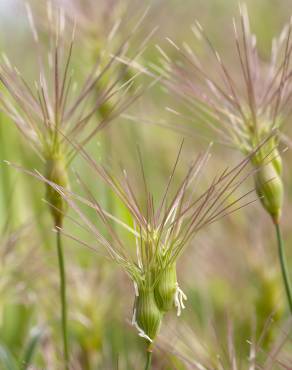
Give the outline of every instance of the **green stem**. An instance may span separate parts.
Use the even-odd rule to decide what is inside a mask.
[[[288,269],[285,252],[284,247],[284,243],[282,237],[279,223],[276,222],[275,225],[277,237],[278,247],[279,258],[281,267],[282,275],[284,283],[286,293],[290,310],[290,311],[292,315],[292,290],[290,282],[288,273]]]
[[[152,353],[152,352],[148,350],[147,353],[147,358],[146,363],[145,370],[149,370],[151,369]]]
[[[69,370],[69,354],[68,347],[67,324],[67,312],[66,289],[66,280],[65,267],[63,251],[61,240],[61,232],[59,228],[57,228],[57,248],[58,256],[60,284],[60,295],[61,303],[62,325],[63,348],[63,353],[65,365],[65,370]]]

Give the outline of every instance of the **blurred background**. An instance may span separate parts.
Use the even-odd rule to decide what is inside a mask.
[[[278,265],[276,243],[270,220],[259,204],[255,203],[203,230],[196,236],[179,262],[178,277],[181,286],[188,297],[187,306],[181,317],[177,319],[175,310],[165,317],[154,354],[153,369],[234,369],[234,357],[239,369],[250,369],[248,362],[251,341],[261,339],[257,357],[257,368],[277,369],[292,368],[292,340],[287,308]],[[59,321],[59,294],[58,269],[52,221],[44,201],[44,185],[35,179],[6,165],[3,161],[8,160],[29,169],[41,170],[42,164],[8,117],[0,112],[0,217],[1,237],[0,260],[0,369],[14,369],[28,357],[34,369],[62,369]],[[64,238],[68,282],[69,332],[73,370],[116,369],[139,370],[144,362],[144,343],[130,323],[134,298],[134,288],[123,272],[104,257],[105,253],[93,238],[67,220],[64,229],[96,247],[96,253],[68,238]],[[58,0],[69,20],[76,11],[76,43],[73,54],[73,63],[76,76],[84,76],[92,66],[97,54],[105,47],[107,35],[118,17],[135,17],[135,12],[150,7],[137,38],[130,48],[134,49],[153,28],[159,26],[138,63],[147,67],[161,64],[161,56],[156,45],[166,50],[170,58],[176,58],[175,49],[169,47],[166,38],[196,46],[197,41],[189,30],[196,18],[202,24],[216,47],[224,57],[234,63],[234,45],[230,33],[233,17],[238,15],[237,0],[158,0],[139,2],[96,0]],[[141,199],[144,195],[140,181],[137,144],[141,152],[149,186],[158,202],[170,174],[181,142],[185,136],[185,142],[178,168],[175,175],[175,185],[180,183],[191,160],[208,147],[209,140],[197,134],[195,123],[190,124],[177,117],[178,131],[167,129],[156,123],[175,120],[165,107],[179,106],[175,96],[169,94],[160,83],[156,83],[122,115],[94,138],[86,148],[94,158],[118,173],[120,164],[127,169]],[[0,0],[0,48],[28,81],[37,79],[37,56],[23,0]],[[269,60],[272,39],[290,19],[291,0],[248,0],[247,4],[252,31],[256,34],[261,58]],[[86,182],[91,191],[106,209],[125,220],[129,217],[126,210],[81,158],[77,157],[71,166]],[[195,192],[203,191],[220,169],[237,164],[241,157],[237,152],[215,143],[212,149],[212,155]],[[283,227],[290,269],[292,265],[292,236],[291,232],[292,200],[291,149],[284,153],[284,171],[285,195]],[[45,0],[29,0],[39,31],[46,35],[47,27],[44,15]],[[119,44],[127,32],[127,24],[114,37],[113,43]],[[72,190],[82,193],[72,170],[70,176]],[[208,71],[208,59],[202,50],[202,56]],[[286,133],[288,137],[292,134],[291,128],[286,124]],[[247,191],[254,185],[250,182],[245,184]],[[185,128],[189,134],[183,135],[180,128]],[[139,77],[139,83],[143,83],[143,77]],[[92,221],[99,223],[91,214]]]

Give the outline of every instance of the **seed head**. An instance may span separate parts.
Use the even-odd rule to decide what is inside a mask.
[[[0,107],[12,120],[28,142],[37,153],[44,163],[44,173],[49,180],[63,187],[68,184],[68,176],[67,171],[70,164],[77,152],[68,142],[72,140],[82,146],[86,145],[94,136],[122,113],[130,105],[143,94],[143,90],[138,86],[130,96],[126,93],[133,81],[133,77],[127,81],[123,80],[128,68],[125,64],[122,68],[117,59],[127,53],[133,33],[129,33],[113,53],[106,56],[106,62],[102,64],[102,54],[96,57],[95,63],[86,74],[83,82],[79,85],[79,78],[75,77],[72,65],[73,53],[76,32],[75,25],[67,24],[62,10],[58,7],[48,7],[47,22],[50,26],[48,46],[39,34],[33,14],[29,6],[27,6],[28,18],[32,31],[36,55],[37,70],[34,85],[30,84],[12,64],[5,55],[0,66],[0,80],[5,91],[0,96]],[[60,216],[55,207],[60,205],[60,211],[64,211],[64,205],[60,198],[51,190],[47,190],[47,200],[52,202],[52,213],[56,224],[60,223]],[[96,114],[102,108],[102,113],[93,125],[93,119]],[[137,53],[142,52],[138,48]]]
[[[188,108],[190,113],[185,118],[203,127],[205,132],[209,127],[216,135],[218,141],[238,150],[247,155],[257,147],[268,137],[275,136],[271,143],[275,153],[273,161],[278,173],[273,186],[274,200],[266,194],[272,183],[265,185],[265,189],[258,189],[265,209],[274,217],[275,207],[279,209],[282,205],[282,195],[281,172],[282,162],[278,148],[279,142],[278,134],[284,123],[290,120],[292,111],[291,106],[292,91],[291,78],[291,55],[292,51],[291,32],[291,22],[284,28],[279,38],[274,40],[269,63],[261,59],[257,48],[256,37],[250,31],[249,21],[246,6],[241,6],[239,22],[234,21],[234,35],[236,58],[233,66],[226,65],[201,26],[196,23],[193,27],[195,34],[199,33],[211,54],[209,61],[215,62],[215,69],[210,65],[208,70],[190,46],[176,49],[181,59],[175,63],[168,63],[165,75],[165,82],[171,91],[181,98]],[[257,188],[262,187],[263,181],[269,171],[272,176],[273,168],[269,169],[263,169],[256,177]],[[234,66],[238,66],[236,73],[232,73]],[[216,76],[208,71],[215,70]],[[275,213],[280,214],[280,209]]]
[[[134,309],[133,323],[138,329],[140,335],[151,341],[155,339],[164,313],[176,305],[178,316],[184,307],[183,301],[186,297],[178,285],[176,271],[176,263],[178,259],[196,233],[204,227],[233,212],[249,202],[242,204],[243,200],[250,192],[237,198],[235,194],[240,186],[251,173],[244,173],[247,165],[250,161],[250,157],[245,158],[239,165],[232,169],[223,171],[200,196],[195,197],[193,190],[194,183],[199,177],[209,158],[209,151],[199,155],[191,165],[185,177],[170,198],[170,190],[179,159],[180,150],[165,190],[161,199],[156,205],[153,195],[149,191],[141,158],[141,169],[145,192],[146,205],[138,202],[139,197],[132,186],[127,173],[123,170],[122,179],[117,178],[105,168],[97,163],[87,154],[83,148],[78,147],[79,151],[99,177],[103,179],[115,193],[128,210],[132,219],[131,223],[118,219],[104,210],[79,176],[78,179],[88,195],[86,199],[40,176],[43,180],[62,196],[83,222],[86,229],[95,236],[98,243],[105,247],[112,259],[124,269],[134,283],[136,294]],[[110,236],[109,241],[100,233],[101,228],[96,226],[89,220],[80,207],[79,202],[95,210]],[[130,233],[136,242],[136,256],[131,253],[132,248],[121,237],[117,229],[112,227],[111,222]],[[70,217],[71,221],[80,227],[80,222],[75,218]],[[70,236],[75,240],[76,236]]]

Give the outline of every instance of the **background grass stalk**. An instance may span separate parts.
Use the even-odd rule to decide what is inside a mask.
[[[58,262],[59,266],[60,288],[61,309],[62,323],[62,329],[63,347],[63,351],[65,366],[65,370],[69,370],[69,353],[68,346],[67,323],[67,311],[66,288],[66,280],[65,265],[62,245],[61,236],[61,232],[59,228],[57,228],[57,242]]]
[[[287,262],[285,253],[283,240],[282,238],[280,226],[278,222],[275,222],[276,234],[277,234],[278,250],[281,269],[283,279],[286,293],[288,301],[290,312],[292,315],[292,290],[289,278]]]

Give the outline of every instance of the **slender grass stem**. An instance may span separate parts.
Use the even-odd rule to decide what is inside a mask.
[[[292,315],[292,290],[289,278],[287,262],[284,247],[284,243],[282,238],[281,231],[279,223],[276,222],[275,225],[277,237],[279,258],[283,280],[288,301],[290,312]]]
[[[63,349],[63,353],[65,365],[65,370],[69,370],[69,353],[68,346],[67,323],[67,312],[66,289],[66,280],[65,265],[62,245],[61,236],[61,232],[59,228],[57,228],[57,243],[58,261],[59,265],[60,285],[60,293],[61,305],[62,327]]]
[[[152,355],[152,351],[147,350],[147,357],[146,361],[145,370],[149,370],[151,369]]]

